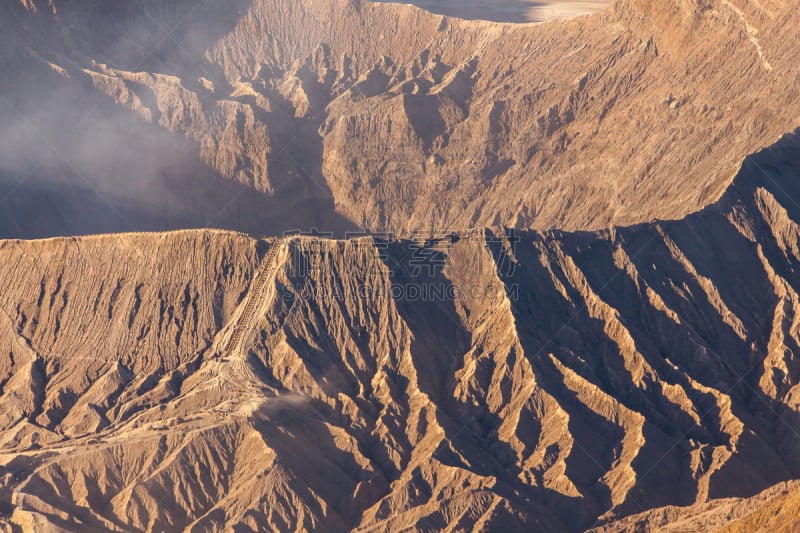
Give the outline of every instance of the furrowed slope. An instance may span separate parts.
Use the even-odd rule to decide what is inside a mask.
[[[35,107],[62,84],[115,109],[114,116],[135,133],[150,126],[181,144],[167,149],[193,163],[195,172],[181,172],[183,164],[166,164],[154,153],[152,173],[160,190],[182,190],[200,175],[233,182],[244,190],[224,188],[212,179],[203,214],[166,221],[174,225],[211,225],[277,234],[286,229],[316,226],[343,232],[355,226],[404,233],[431,227],[458,229],[496,225],[523,228],[591,229],[663,219],[676,219],[718,200],[746,155],[755,152],[798,126],[796,53],[798,13],[791,1],[717,0],[706,2],[622,0],[597,15],[538,25],[516,25],[450,19],[409,6],[351,0],[258,0],[237,2],[228,9],[178,2],[120,7],[101,2],[92,8],[55,1],[56,16],[46,7],[13,10],[25,35],[11,42],[23,51],[23,67],[62,78],[26,108],[27,94],[8,89],[7,101],[20,110]],[[156,228],[165,221],[151,220],[159,197],[137,192],[143,213],[127,213],[135,227]],[[95,185],[107,183],[108,166],[73,163],[79,156],[66,149],[59,152]],[[132,175],[124,184],[139,183],[145,178],[118,164],[111,172]],[[92,127],[77,135],[94,146]],[[223,208],[246,197],[252,204]],[[21,178],[30,164],[10,173]],[[33,137],[34,156],[42,143]],[[135,142],[125,151],[140,152]]]
[[[683,219],[588,233],[481,231],[435,236],[426,242],[369,238],[339,241],[300,236],[262,243],[233,234],[197,232],[3,244],[21,256],[5,267],[3,328],[7,331],[2,386],[3,413],[18,413],[3,426],[2,501],[6,525],[80,530],[357,529],[369,531],[439,529],[582,530],[589,527],[622,528],[622,518],[647,512],[663,521],[684,519],[664,506],[726,505],[798,476],[798,285],[798,134],[746,160],[734,184],[717,204]],[[95,286],[91,270],[104,270],[105,290]],[[726,523],[716,514],[707,524]]]
[[[213,232],[198,234],[177,232],[160,235],[125,235],[83,238],[79,240],[3,241],[2,295],[3,365],[0,381],[3,385],[3,442],[5,447],[25,446],[98,431],[122,415],[158,401],[159,396],[180,385],[183,367],[190,366],[234,309],[245,290],[257,256],[257,244],[242,235]]]

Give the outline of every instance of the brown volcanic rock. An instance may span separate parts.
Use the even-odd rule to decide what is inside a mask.
[[[35,65],[59,72],[92,98],[109,98],[136,113],[138,119],[114,111],[123,123],[150,123],[189,145],[181,149],[208,173],[243,185],[249,193],[208,193],[213,198],[274,198],[254,206],[177,221],[170,226],[210,224],[274,234],[291,227],[324,225],[339,232],[355,226],[401,233],[429,227],[460,228],[499,225],[527,228],[593,229],[660,218],[677,219],[714,201],[723,193],[744,156],[769,144],[798,125],[796,50],[798,13],[791,1],[735,0],[649,2],[622,0],[597,15],[543,24],[500,24],[447,18],[404,5],[340,0],[256,0],[211,8],[182,2],[144,2],[144,9],[98,4],[94,7],[54,2],[59,15],[53,19],[42,6],[35,15],[26,10],[16,14],[28,30],[22,48],[35,50]],[[196,173],[180,173],[181,163],[170,165],[174,181],[190,184]],[[109,170],[86,164],[79,173],[106,177]],[[86,35],[87,25],[104,29]],[[153,216],[134,212],[128,218]]]
[[[594,526],[611,529],[662,527],[663,522],[721,525],[744,514],[722,517],[734,498],[746,498],[799,474],[797,420],[798,271],[798,135],[746,160],[736,180],[717,205],[682,219],[591,233],[478,231],[436,237],[433,241],[329,240],[303,236],[264,242],[220,231],[5,242],[1,280],[4,351],[2,371],[2,521],[25,529],[102,530],[387,530],[426,529],[578,531]],[[755,510],[769,493],[748,503]]]

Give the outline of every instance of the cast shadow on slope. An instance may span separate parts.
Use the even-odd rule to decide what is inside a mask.
[[[595,395],[606,395],[643,417],[644,444],[629,463],[638,477],[625,499],[612,510],[622,516],[658,506],[690,504],[700,494],[690,456],[691,450],[729,450],[730,458],[710,472],[706,491],[709,498],[745,497],[800,474],[797,458],[799,413],[791,405],[791,393],[800,380],[794,359],[798,351],[795,332],[783,330],[788,372],[776,370],[775,328],[786,328],[796,314],[781,290],[800,286],[797,224],[800,219],[800,138],[797,131],[748,159],[720,202],[682,220],[658,222],[596,233],[528,232],[517,252],[521,266],[513,276],[503,282],[526,288],[511,306],[519,324],[537,323],[536,329],[520,328],[519,337],[543,387],[555,398],[566,399],[572,394],[559,383],[564,367],[571,369]],[[684,389],[691,407],[666,401],[665,387]],[[586,410],[577,398],[562,405],[574,419],[585,418]],[[592,450],[593,444],[608,440],[580,439],[596,465],[606,449]],[[569,299],[543,282],[556,274],[569,292]],[[580,428],[602,427],[588,419],[569,428],[576,439]],[[739,419],[749,430],[739,435],[731,432],[731,419]],[[762,311],[774,310],[785,315],[782,325]],[[722,412],[719,397],[731,399],[731,411]],[[544,254],[548,265],[558,264],[553,271],[542,269]],[[663,479],[679,480],[664,491]],[[633,373],[643,370],[645,379],[632,380]],[[701,417],[695,423],[688,415],[693,411]],[[632,417],[624,425],[639,425]]]
[[[0,89],[8,105],[0,107],[6,127],[0,146],[3,159],[0,165],[0,238],[38,238],[105,233],[201,228],[211,227],[241,231],[256,235],[279,235],[286,231],[312,227],[325,227],[339,234],[356,228],[334,212],[332,196],[292,202],[291,191],[269,195],[223,177],[201,161],[193,143],[148,122],[133,112],[116,105],[104,96],[81,87],[84,81],[66,81],[54,72],[37,65],[28,67],[21,79],[35,78],[48,81],[30,88],[25,82],[18,86],[7,80]]]
[[[432,460],[453,468],[460,469],[496,481],[493,492],[505,500],[506,507],[500,506],[492,516],[491,527],[507,527],[513,530],[536,528],[552,530],[568,528],[574,530],[586,519],[579,518],[583,513],[575,510],[579,500],[542,486],[532,486],[521,480],[516,451],[497,435],[503,421],[484,396],[478,406],[465,398],[459,398],[455,376],[463,370],[468,355],[474,347],[473,331],[466,327],[453,299],[448,297],[440,298],[435,294],[457,294],[458,290],[443,269],[448,262],[444,252],[438,250],[442,243],[427,241],[425,245],[430,253],[425,255],[425,267],[419,268],[419,257],[414,252],[416,245],[393,247],[384,262],[392,273],[392,283],[397,287],[405,287],[404,296],[396,301],[398,312],[412,334],[410,354],[415,368],[419,390],[427,395],[437,407],[437,421],[445,431],[444,439],[433,452]],[[448,523],[443,511],[438,510],[421,517],[414,526],[425,529],[438,530],[446,528]],[[481,382],[491,381],[492,369],[480,364],[475,372]],[[408,288],[413,285],[421,287],[419,293],[426,296],[416,299]],[[608,498],[600,490],[595,493],[602,501]],[[443,239],[458,242],[458,236]],[[421,477],[410,483],[425,483]]]
[[[240,13],[250,5],[250,0],[239,0],[233,5],[196,5],[186,2],[165,6],[155,2],[121,6],[108,1],[94,6],[59,5],[58,20],[45,7],[33,12],[7,6],[1,16],[20,21],[20,28],[12,24],[8,45],[14,51],[0,55],[0,61],[12,75],[0,80],[0,119],[5,125],[0,140],[0,238],[34,238],[137,231],[157,231],[213,227],[240,231],[256,235],[280,235],[289,230],[323,227],[339,235],[356,228],[335,212],[331,191],[314,189],[314,194],[295,194],[304,175],[321,175],[321,139],[304,136],[303,141],[319,145],[301,169],[286,168],[286,159],[298,160],[292,153],[269,164],[274,173],[296,172],[301,175],[288,186],[269,194],[244,185],[212,168],[201,159],[197,143],[182,133],[173,133],[158,125],[160,114],[156,96],[144,85],[132,82],[127,98],[142,100],[139,112],[126,110],[96,88],[104,76],[96,72],[94,79],[67,61],[65,70],[30,50],[50,51],[83,43],[89,47],[82,52],[98,59],[97,68],[102,71],[104,63],[141,72],[142,68],[172,73],[189,83],[203,76],[226,86],[225,75],[202,54],[234,26]],[[86,43],[69,33],[70,28],[89,25],[100,29]],[[202,101],[201,106],[216,105],[215,101]],[[182,65],[177,72],[169,65]]]

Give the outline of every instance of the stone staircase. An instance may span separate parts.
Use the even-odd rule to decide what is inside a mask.
[[[244,334],[251,330],[254,324],[255,314],[258,304],[262,301],[267,289],[267,282],[273,273],[278,252],[283,245],[282,241],[276,241],[270,248],[261,263],[254,276],[251,287],[246,297],[247,299],[241,314],[222,354],[227,357],[234,355],[241,349],[241,344]]]

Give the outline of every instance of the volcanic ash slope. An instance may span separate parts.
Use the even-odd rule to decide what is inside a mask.
[[[800,270],[798,180],[800,137],[794,134],[745,161],[735,182],[716,205],[682,219],[590,233],[477,231],[437,237],[433,242],[383,241],[370,237],[342,242],[302,236],[259,242],[239,234],[202,231],[2,243],[0,397],[0,503],[7,528],[82,530],[368,530],[441,529],[578,531],[594,525],[614,530],[617,518],[645,524],[686,518],[669,506],[731,504],[798,475],[798,339]],[[710,525],[745,516],[730,514],[709,518]]]

